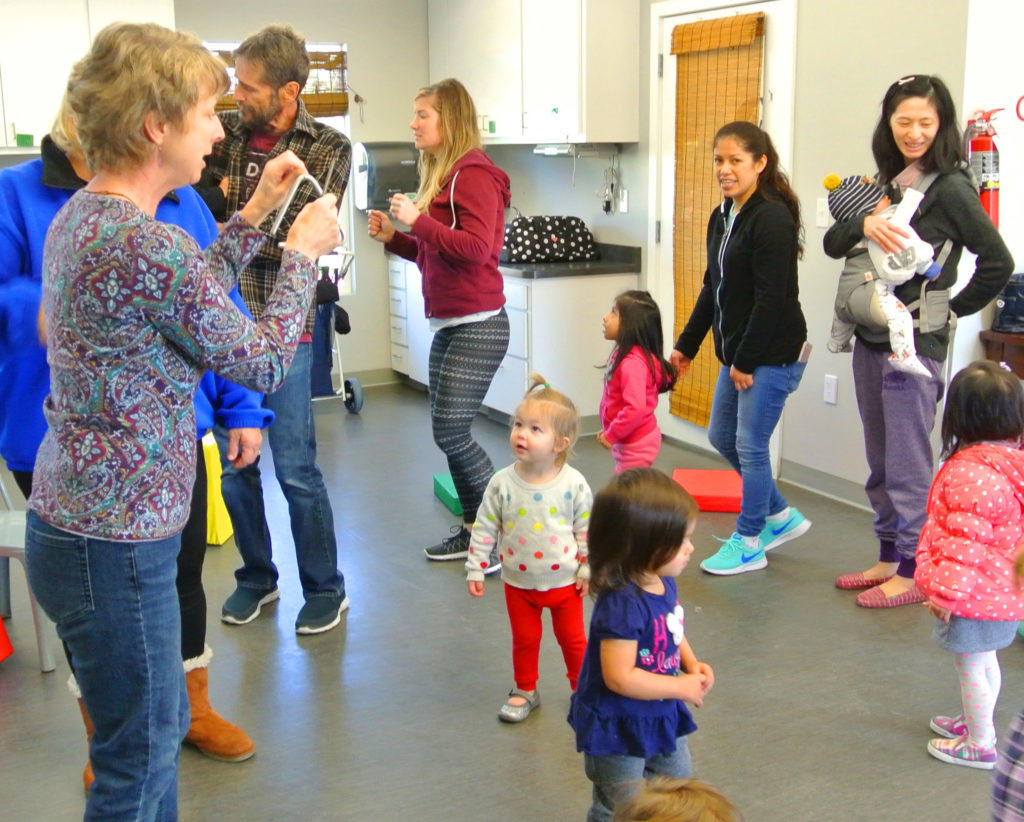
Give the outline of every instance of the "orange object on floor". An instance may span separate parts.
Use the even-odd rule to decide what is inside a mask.
[[[672,474],[672,478],[693,496],[701,512],[739,512],[741,508],[742,492],[742,481],[740,476],[735,470],[693,469],[675,469]]]
[[[10,642],[3,624],[2,620],[0,620],[0,661],[4,660],[13,653],[13,648]]]

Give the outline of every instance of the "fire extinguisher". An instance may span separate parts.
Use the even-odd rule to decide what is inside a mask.
[[[998,108],[992,110],[975,112],[967,124],[964,139],[968,160],[978,185],[982,206],[989,215],[996,227],[998,227],[999,206],[999,153],[994,139],[996,132],[991,121],[995,114],[1005,109]]]

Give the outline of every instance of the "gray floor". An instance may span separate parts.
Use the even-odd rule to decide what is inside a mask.
[[[292,622],[301,603],[283,498],[271,479],[266,497],[282,573],[282,600],[249,626],[233,627],[218,622],[220,604],[232,588],[237,556],[231,542],[208,553],[205,577],[210,604],[211,686],[214,707],[249,731],[259,751],[250,762],[232,765],[215,762],[186,747],[181,758],[180,803],[182,820],[423,820],[583,820],[590,792],[565,716],[569,693],[554,637],[545,637],[541,662],[543,706],[522,726],[502,726],[494,715],[511,683],[510,643],[500,581],[491,581],[482,601],[467,596],[460,563],[428,564],[420,550],[455,522],[431,492],[430,473],[443,470],[443,459],[431,441],[425,394],[401,386],[368,389],[363,414],[354,417],[335,400],[316,404],[322,466],[331,490],[352,609],[338,629],[318,637],[296,637]],[[837,573],[865,568],[873,552],[869,515],[793,487],[783,492],[816,524],[806,536],[773,552],[768,570],[731,578],[710,578],[693,566],[679,579],[690,641],[699,657],[715,666],[717,685],[696,715],[700,728],[691,741],[696,774],[730,794],[749,822],[784,820],[986,820],[989,773],[942,764],[925,754],[929,715],[957,711],[958,693],[950,659],[930,642],[930,618],[921,607],[869,612],[831,584]],[[5,623],[17,653],[0,665],[0,821],[76,820],[83,808],[80,775],[87,751],[76,705],[65,689],[66,665],[45,676],[38,669],[20,565],[12,569],[15,615]],[[1024,649],[1018,644],[1001,653],[1004,679],[996,726],[1002,729],[1024,702]],[[611,475],[611,459],[591,437],[580,444],[575,462],[596,489]],[[732,531],[732,515],[710,514],[700,519],[695,540],[699,560]],[[504,425],[480,418],[475,430],[499,466],[510,462]],[[712,459],[666,445],[658,467],[719,467]]]

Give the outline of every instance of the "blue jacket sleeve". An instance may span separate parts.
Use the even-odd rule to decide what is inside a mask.
[[[227,429],[240,428],[266,428],[273,422],[274,416],[272,411],[262,407],[263,394],[231,382],[219,376],[215,376],[217,396],[210,401],[214,409],[214,417],[217,424]],[[236,286],[228,293],[232,300],[247,317],[252,318]]]
[[[0,356],[12,356],[28,346],[39,346],[36,328],[42,290],[41,272],[33,269],[33,249],[22,209],[14,206],[21,203],[17,187],[10,174],[0,178]]]
[[[214,422],[226,428],[265,428],[274,420],[273,412],[262,407],[263,394],[234,383],[220,376],[207,372],[198,386],[195,404],[197,433],[200,437]],[[214,217],[193,188],[185,187],[177,190],[178,204],[164,200],[156,216],[183,228],[205,249],[217,237],[218,229]],[[253,319],[236,286],[228,294],[245,316]]]
[[[39,283],[22,277],[17,277],[0,284],[0,357],[12,356],[31,347],[38,346],[37,321],[41,299],[41,287]]]

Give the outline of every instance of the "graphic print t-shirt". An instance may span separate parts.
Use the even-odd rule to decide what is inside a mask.
[[[248,202],[255,190],[270,153],[278,143],[281,135],[263,131],[253,131],[250,137],[242,170],[239,202],[243,204]]]

